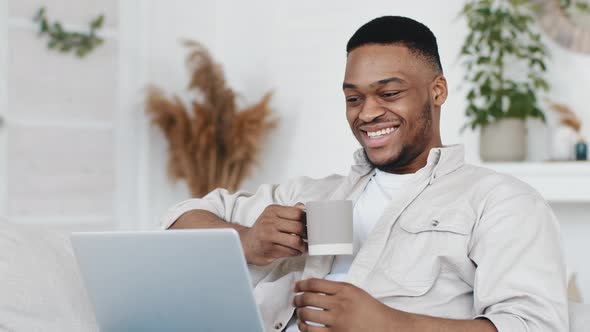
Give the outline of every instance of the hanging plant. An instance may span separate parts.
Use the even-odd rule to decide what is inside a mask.
[[[48,48],[57,50],[63,53],[73,52],[79,57],[84,57],[105,41],[97,35],[97,31],[104,25],[104,15],[100,15],[89,23],[89,33],[73,32],[66,31],[61,23],[57,21],[50,23],[46,15],[46,10],[43,6],[38,11],[33,20],[39,24],[39,35],[49,35]]]
[[[186,180],[193,196],[201,197],[216,188],[225,188],[231,191],[236,190],[251,170],[263,138],[277,122],[270,119],[271,111],[269,104],[272,93],[268,93],[257,103],[238,112],[236,93],[227,85],[221,65],[215,63],[207,49],[197,42],[188,41],[184,44],[190,51],[186,60],[186,64],[191,75],[188,89],[193,98],[187,106],[178,96],[167,97],[161,89],[154,87],[148,89],[146,101],[146,112],[153,123],[162,130],[168,142],[169,150],[168,171],[170,177],[177,180],[182,179]]]

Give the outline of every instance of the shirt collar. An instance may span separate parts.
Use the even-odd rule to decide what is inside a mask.
[[[438,148],[434,148],[430,150],[427,160],[427,165],[417,172],[429,174],[431,184],[435,179],[448,174],[456,170],[464,164],[464,145],[450,145]],[[355,151],[354,156],[355,165],[369,170],[372,169],[372,165],[367,158],[362,148]]]

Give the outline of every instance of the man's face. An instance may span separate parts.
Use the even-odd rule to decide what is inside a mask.
[[[368,158],[376,167],[388,171],[404,173],[417,171],[412,166],[419,159],[425,160],[430,149],[440,145],[439,122],[439,109],[446,96],[446,83],[442,77],[445,91],[442,102],[433,97],[433,92],[437,94],[437,73],[426,60],[410,52],[404,45],[365,45],[351,51],[348,56],[343,87],[346,100],[347,118],[353,133],[364,149]]]

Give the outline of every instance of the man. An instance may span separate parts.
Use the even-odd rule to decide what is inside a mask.
[[[267,331],[318,331],[568,331],[565,271],[561,249],[558,223],[545,201],[532,189],[516,179],[482,168],[464,164],[462,146],[442,146],[439,128],[441,107],[447,98],[447,88],[434,35],[425,25],[404,17],[380,17],[362,26],[348,42],[346,67],[343,88],[346,101],[346,114],[351,130],[362,146],[348,176],[332,176],[318,180],[300,178],[283,185],[264,185],[254,194],[240,192],[232,194],[219,188],[202,199],[185,201],[172,209],[162,224],[167,228],[206,228],[231,227],[239,232],[245,255],[253,276],[254,290]],[[322,199],[350,199],[354,201],[355,252],[353,256],[307,256],[305,244],[305,215],[301,203]]]

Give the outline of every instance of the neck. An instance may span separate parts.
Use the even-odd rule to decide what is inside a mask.
[[[419,170],[426,166],[428,158],[430,151],[434,148],[439,148],[443,146],[439,135],[435,141],[429,144],[410,160],[402,165],[386,165],[377,168],[380,170],[388,173],[399,174],[408,174],[415,173]]]

